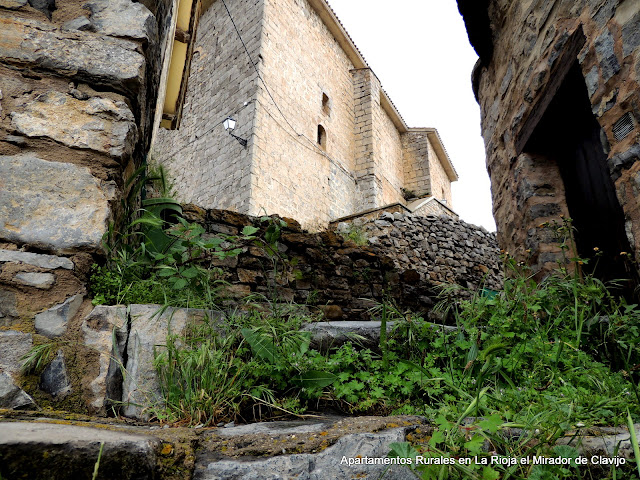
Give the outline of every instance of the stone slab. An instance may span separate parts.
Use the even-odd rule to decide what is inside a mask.
[[[49,338],[54,338],[63,335],[66,331],[68,322],[75,316],[83,302],[83,295],[77,294],[65,300],[64,302],[36,315],[35,318],[35,328],[38,333]]]
[[[0,408],[13,409],[27,408],[35,405],[34,400],[29,395],[16,385],[11,377],[6,373],[0,373]]]
[[[74,266],[73,262],[67,258],[52,255],[40,254],[35,253],[0,249],[0,262],[24,263],[46,269],[50,269],[65,268],[63,269],[73,270]]]
[[[109,200],[97,179],[92,176],[88,168],[76,166],[72,164],[46,161],[29,154],[12,156],[0,156],[0,176],[3,180],[3,194],[0,198],[0,239],[20,244],[27,244],[60,253],[68,253],[82,249],[97,251],[102,250],[102,238],[107,229],[107,223],[110,217]]]
[[[12,330],[7,331],[0,331],[0,372],[4,372],[14,377],[18,375],[23,364],[21,358],[31,350],[33,343],[31,334]]]
[[[155,478],[156,458],[155,451],[161,441],[156,438],[99,428],[60,424],[16,422],[1,422],[0,427],[0,474],[5,478],[55,479],[62,480],[91,479],[102,442],[104,445],[99,467],[99,478],[112,478],[132,480]]]
[[[50,91],[39,96],[33,101],[25,104],[19,111],[11,113],[12,125],[16,131],[29,137],[47,137],[72,148],[88,149],[121,159],[129,156],[134,149],[137,138],[137,128],[133,114],[124,102],[101,97],[92,97],[86,100],[79,100],[70,95],[55,91]],[[64,122],[52,122],[51,118],[64,118]]]
[[[17,283],[22,285],[34,287],[40,289],[49,289],[53,284],[55,280],[55,275],[48,273],[26,272],[20,272],[13,277],[13,281]]]
[[[138,44],[130,40],[106,37],[81,31],[67,32],[58,30],[55,26],[34,20],[18,19],[7,13],[0,12],[0,29],[3,41],[0,45],[0,59],[6,63],[12,63],[22,65],[33,65],[40,69],[50,70],[66,76],[88,81],[95,85],[109,85],[126,92],[139,92],[144,85],[145,57],[137,51]]]
[[[369,347],[375,347],[379,345],[381,321],[337,321],[335,322],[315,322],[303,326],[302,331],[311,332],[312,336],[311,346],[324,352],[331,348],[336,348],[349,341],[362,344]],[[387,322],[387,331],[390,332],[395,322]]]
[[[237,480],[276,480],[292,478],[299,480],[316,480],[356,478],[367,479],[412,480],[416,478],[406,466],[364,465],[349,465],[345,462],[340,463],[343,458],[370,457],[386,457],[390,450],[389,445],[394,442],[404,442],[406,437],[406,428],[400,427],[373,433],[362,433],[346,435],[337,440],[335,444],[318,453],[282,455],[265,459],[244,457],[237,460],[209,460],[206,454],[201,454],[197,460],[194,476],[194,480],[232,479]]]
[[[123,380],[121,368],[123,364],[123,355],[127,339],[128,325],[128,312],[125,306],[96,306],[90,314],[84,319],[81,327],[84,337],[84,344],[98,353],[98,369],[97,374],[88,380],[91,393],[87,395],[87,403],[91,411],[98,414],[103,414],[111,401],[120,401],[122,397],[122,384]]]

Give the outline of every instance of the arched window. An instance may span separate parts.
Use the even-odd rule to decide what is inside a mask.
[[[322,125],[318,125],[317,134],[317,142],[319,146],[323,149],[326,149],[326,145],[327,137],[326,132],[323,126]]]

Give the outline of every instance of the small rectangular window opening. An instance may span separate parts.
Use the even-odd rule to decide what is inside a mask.
[[[324,114],[329,115],[330,113],[330,100],[327,94],[323,92],[322,97],[322,110]]]

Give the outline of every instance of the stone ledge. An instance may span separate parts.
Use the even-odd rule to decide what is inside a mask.
[[[107,37],[80,31],[68,32],[60,31],[51,25],[31,20],[19,19],[0,11],[0,29],[3,41],[0,45],[0,61],[20,65],[30,65],[59,74],[67,75],[74,78],[88,80],[95,85],[109,85],[121,91],[137,93],[141,91],[144,85],[145,57],[137,51],[138,43],[129,40]]]

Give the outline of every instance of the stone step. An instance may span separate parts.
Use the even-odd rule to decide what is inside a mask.
[[[10,422],[0,422],[0,477],[8,479],[27,478],[31,480],[64,480],[91,479],[102,442],[104,445],[98,469],[98,479],[141,480],[157,478],[156,474],[157,464],[156,451],[161,444],[160,440],[151,436],[133,434],[100,428],[40,422]]]
[[[304,480],[347,479],[354,478],[363,479],[408,480],[417,478],[407,467],[400,465],[386,465],[380,462],[388,456],[392,442],[404,442],[408,433],[425,422],[425,418],[412,416],[384,417],[354,417],[348,418],[324,416],[319,418],[306,421],[288,421],[252,424],[238,427],[218,429],[205,438],[197,457],[194,480],[272,480],[289,479]],[[364,458],[378,459],[378,464],[358,464]]]

